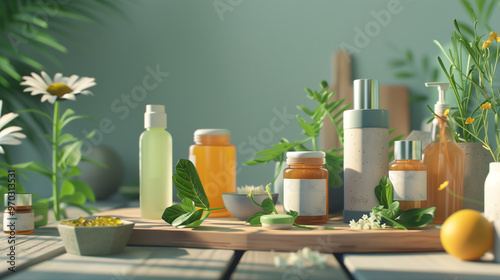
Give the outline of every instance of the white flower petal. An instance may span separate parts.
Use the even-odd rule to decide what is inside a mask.
[[[0,146],[0,153],[3,154],[5,153],[3,148]]]
[[[25,137],[26,139],[26,135],[22,133],[18,132],[14,132],[16,133],[11,133],[11,136],[18,138],[24,139]]]
[[[25,81],[21,82],[21,85],[31,86],[32,87],[40,89],[44,89],[44,90],[48,87],[44,84],[46,83],[41,83],[41,82],[33,78],[26,76],[25,77]]]
[[[23,143],[19,140],[15,138],[9,137],[4,138],[0,139],[0,144],[5,145],[19,145]]]
[[[74,85],[74,83],[78,80],[79,76],[77,75],[74,75],[70,76],[71,77],[65,79],[65,81],[64,81],[67,86],[73,89]]]
[[[12,133],[23,130],[21,129],[23,128],[16,126],[10,126],[12,127],[8,127],[0,131],[0,139],[1,139],[7,135],[11,133]]]
[[[54,81],[52,82],[56,83],[61,82],[61,81],[63,77],[62,73],[56,73],[54,77]]]
[[[72,101],[76,100],[75,94],[73,93],[68,93],[64,94],[61,98],[70,100],[74,100]]]
[[[38,81],[39,84],[44,87],[46,88],[51,84],[48,84],[40,77],[41,76],[33,72],[31,74],[36,81]]]
[[[1,117],[0,118],[0,129],[6,125],[8,123],[14,119],[18,116],[18,114],[11,112],[6,114]]]
[[[42,71],[41,74],[47,85],[50,86],[52,83],[53,85],[53,82],[49,75],[46,72]]]

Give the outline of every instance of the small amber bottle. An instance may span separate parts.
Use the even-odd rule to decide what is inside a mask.
[[[389,170],[389,178],[393,185],[394,190],[393,197],[394,201],[399,201],[401,210],[406,210],[414,208],[424,208],[427,198],[427,166],[421,162],[422,154],[421,141],[396,141],[394,144],[394,161],[390,163]]]
[[[314,151],[312,152],[287,152],[287,163],[289,166],[284,171],[283,176],[284,180],[283,185],[283,192],[284,196],[283,201],[284,207],[286,211],[292,210],[298,212],[298,216],[294,223],[301,224],[320,224],[328,222],[328,170],[324,168],[325,160],[325,153]]]
[[[3,217],[3,229],[4,233],[12,235],[30,234],[34,232],[34,212],[31,207],[32,203],[32,194],[21,194],[7,193],[4,197],[4,204],[6,207]]]

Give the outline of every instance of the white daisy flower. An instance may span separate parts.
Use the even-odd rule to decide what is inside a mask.
[[[4,155],[4,150],[1,145],[18,145],[22,143],[19,139],[26,138],[25,134],[21,133],[22,128],[18,126],[10,126],[0,131],[0,153]],[[18,116],[18,114],[10,112],[0,117],[0,129],[1,129],[10,122]],[[1,112],[1,108],[4,101],[0,100],[0,114]]]
[[[93,93],[86,89],[95,85],[96,85],[94,78],[84,77],[80,77],[76,75],[73,75],[69,77],[65,77],[60,73],[55,74],[53,79],[46,73],[42,70],[41,76],[32,72],[30,76],[23,76],[23,81],[21,85],[29,86],[23,92],[31,92],[31,95],[43,94],[41,102],[47,101],[53,104],[58,99],[64,99],[75,100],[75,94],[81,94],[88,95]]]

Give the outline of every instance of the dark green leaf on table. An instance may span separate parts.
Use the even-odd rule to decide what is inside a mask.
[[[261,205],[262,205],[262,209],[263,209],[265,213],[272,213],[274,209],[274,204],[272,200],[273,199],[267,198],[265,199],[264,199]]]
[[[191,199],[197,207],[206,208],[210,208],[209,202],[204,190],[197,171],[195,167],[191,161],[184,159],[180,159],[175,168],[176,172],[173,176],[173,180],[178,191],[178,197],[182,199],[187,198]]]
[[[247,219],[246,223],[248,223],[252,226],[254,226],[261,225],[260,218],[264,215],[268,215],[265,213],[261,212],[257,212],[249,218]]]

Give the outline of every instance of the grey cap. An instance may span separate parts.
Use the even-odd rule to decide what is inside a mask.
[[[370,79],[358,79],[353,81],[354,101],[354,109],[378,109],[379,107],[378,80]]]
[[[397,160],[421,160],[422,158],[422,146],[421,141],[411,141],[406,140],[402,141],[395,141],[394,146],[394,159]]]

